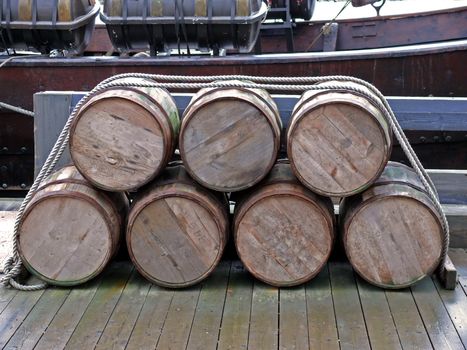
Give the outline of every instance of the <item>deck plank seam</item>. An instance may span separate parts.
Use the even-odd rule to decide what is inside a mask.
[[[133,266],[131,272],[128,277],[128,278],[125,283],[125,284],[121,290],[118,298],[113,308],[112,307],[112,312],[110,313],[108,318],[94,346],[94,350],[96,348],[99,343],[110,320],[116,309],[129,282],[135,273],[137,273],[135,268]]]
[[[216,350],[218,350],[223,321],[224,317],[224,312],[227,299],[227,295],[231,279],[232,265],[232,261],[230,261],[229,266],[229,270],[228,275],[225,292],[224,295],[223,308],[222,306],[221,316],[218,333],[217,338],[216,346]]]
[[[205,281],[201,286],[198,291],[197,300],[194,308],[193,315],[191,322],[190,328],[188,334],[188,336],[186,340],[185,347],[184,346],[185,350],[187,350],[188,349],[189,341],[191,337],[191,333],[192,331],[195,318],[202,290],[203,290],[205,286]]]
[[[103,281],[103,276],[99,277],[99,281],[93,294],[85,308],[73,331],[70,335],[67,341],[64,346],[65,349],[66,345],[73,334],[76,327],[79,323],[83,317],[88,308],[97,292],[98,288],[99,288]],[[60,311],[61,309],[68,299],[71,293],[72,292],[70,292],[64,302],[59,309],[52,319],[47,328],[43,333],[35,345],[39,344],[42,339],[46,333],[46,332],[55,319],[55,318]],[[71,290],[72,291],[75,289]]]
[[[308,307],[307,288],[307,284],[306,284],[302,287],[304,288],[305,304],[306,315],[307,335],[307,339],[308,349],[310,349],[310,331],[309,322],[308,311]]]
[[[331,273],[329,267],[329,262],[326,266],[328,278],[329,285],[330,289],[331,297],[332,304],[334,316],[335,325],[336,329],[338,344],[340,350],[342,350],[340,339],[339,329],[338,325],[338,321],[336,311],[334,298],[333,287],[331,279]]]
[[[435,347],[431,336],[429,332],[425,321],[423,317],[418,304],[414,295],[414,293],[411,287],[410,288],[410,292],[413,300],[416,307],[421,320],[424,327],[426,333],[430,342],[432,349],[435,349]]]
[[[357,278],[360,278],[355,272],[353,268],[352,269],[352,273],[353,279],[357,292],[360,308],[362,315],[368,340],[368,343],[370,350],[374,348],[372,342],[368,328],[367,321],[362,301],[359,287],[357,282]],[[367,281],[363,282],[366,283],[366,282]]]
[[[158,338],[155,345],[154,350],[157,349],[158,345],[159,345],[160,339],[164,330],[165,324],[172,305],[173,300],[175,295],[175,291],[173,291],[172,294],[169,305],[168,304],[167,310],[165,314],[164,320],[162,324]],[[154,283],[151,288],[151,289],[155,287]],[[163,287],[159,287],[157,288],[161,288]],[[143,306],[144,308],[144,305]]]
[[[435,289],[446,312],[460,340],[460,341],[464,347],[465,348],[467,349],[467,344],[465,344],[461,335],[459,332],[458,328],[455,323],[451,314],[446,306],[444,299],[440,292],[439,287],[439,283],[442,283],[437,279],[437,275],[432,277],[432,282],[434,284],[435,288]],[[436,281],[433,280],[434,279],[436,279]]]
[[[102,277],[102,280],[98,287],[97,286],[96,291],[93,296],[91,300],[82,314],[72,333],[71,333],[69,338],[65,344],[64,347],[65,348],[67,347],[70,341],[73,337],[80,324],[83,319],[84,316],[88,310],[90,305],[91,305],[95,298],[104,279]],[[129,273],[127,278],[125,282],[125,286],[123,287],[122,292],[129,280],[132,274],[133,273]],[[100,339],[100,336],[94,347],[95,348]],[[112,309],[112,313],[110,314],[109,319],[114,310],[115,309]],[[118,303],[118,300],[115,305]],[[104,331],[102,331],[101,336],[103,332]],[[133,267],[132,272],[134,269]]]
[[[280,326],[281,312],[281,289],[279,288],[277,288],[277,296],[278,300],[277,307],[277,311],[278,315],[277,320],[277,349],[279,350],[280,348],[280,344],[281,330]]]
[[[252,281],[251,286],[251,295],[249,315],[249,321],[248,332],[246,348],[247,350],[249,349],[251,332],[251,323],[252,315],[253,303],[254,289],[255,283],[256,282]],[[253,276],[249,275],[250,278]],[[249,274],[248,272],[244,271],[245,272]]]
[[[399,342],[401,349],[405,349],[404,348],[401,337],[398,330],[396,322],[394,318],[394,317],[389,300],[387,295],[386,290],[382,291],[384,292],[385,299],[390,313],[392,322],[396,331],[396,332]]]

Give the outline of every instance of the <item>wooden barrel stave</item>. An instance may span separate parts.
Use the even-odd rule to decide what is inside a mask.
[[[99,274],[116,252],[119,246],[121,231],[128,204],[126,197],[122,194],[113,194],[109,196],[91,187],[74,167],[69,166],[60,170],[44,181],[26,208],[24,215],[20,224],[19,237],[19,251],[23,261],[28,270],[40,278],[51,284],[63,286],[71,286],[86,282]]]
[[[221,195],[217,196],[199,186],[190,179],[182,166],[174,166],[166,169],[158,180],[141,191],[135,199],[130,211],[126,235],[127,244],[130,257],[140,273],[152,282],[165,287],[178,288],[189,286],[197,283],[207,277],[217,265],[220,260],[228,238],[228,223],[226,198]]]
[[[234,237],[238,255],[247,269],[257,278],[268,284],[281,287],[298,285],[312,279],[322,268],[326,263],[330,255],[334,240],[334,215],[331,201],[327,198],[316,195],[301,185],[295,178],[288,164],[277,164],[266,179],[256,188],[243,194],[237,202],[234,218]]]
[[[97,187],[110,191],[121,191],[134,190],[151,181],[160,173],[172,156],[175,146],[179,129],[179,123],[178,111],[174,100],[166,90],[157,88],[141,88],[118,87],[107,89],[93,97],[80,109],[70,131],[70,152],[76,166],[87,180]],[[152,82],[144,79],[133,78],[121,79],[121,82]]]
[[[433,272],[439,264],[442,250],[443,234],[441,220],[432,202],[429,198],[415,172],[411,169],[401,164],[390,162],[381,177],[366,191],[354,197],[347,198],[342,202],[340,211],[342,215],[340,221],[343,244],[349,259],[354,268],[360,276],[372,284],[385,288],[404,288],[414,284]]]
[[[358,193],[369,187],[381,174],[389,159],[392,148],[392,132],[388,123],[381,111],[364,96],[346,89],[339,90],[327,89],[325,90],[311,90],[304,93],[294,109],[289,127],[287,131],[287,151],[295,174],[304,185],[316,192],[326,196],[345,197]],[[365,87],[354,83],[346,83],[350,87],[357,87],[370,93]]]
[[[187,170],[194,179],[204,186],[217,191],[228,192],[238,191],[251,187],[265,177],[275,163],[280,146],[281,122],[277,106],[268,93],[259,89],[215,88],[213,89],[203,89],[195,95],[184,113],[180,134],[179,146],[181,155]]]

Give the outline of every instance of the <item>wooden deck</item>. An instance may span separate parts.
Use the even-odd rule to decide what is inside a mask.
[[[467,344],[467,249],[452,249],[450,255],[462,277],[455,291],[443,290],[436,279],[426,279],[411,289],[399,291],[385,291],[369,285],[356,276],[347,263],[331,262],[319,276],[304,286],[288,289],[273,288],[254,280],[237,261],[224,261],[207,281],[196,287],[174,291],[157,287],[144,280],[128,262],[114,262],[100,278],[78,288],[70,289],[50,288],[45,291],[31,292],[18,292],[14,290],[0,290],[0,347],[8,349],[125,349],[380,349],[464,349]]]

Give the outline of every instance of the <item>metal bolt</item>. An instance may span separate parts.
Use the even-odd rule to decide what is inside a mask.
[[[420,142],[424,143],[426,140],[427,139],[423,136],[420,137]]]
[[[8,186],[5,182],[3,185],[2,183],[2,188],[6,189]]]
[[[26,153],[27,152],[27,148],[25,147],[21,147],[20,150],[22,153]]]
[[[27,187],[25,183],[21,183],[20,187],[23,189],[25,189]]]
[[[4,152],[8,152],[8,147],[3,147],[2,150]]]
[[[0,167],[0,169],[3,173],[4,172],[8,171],[8,167],[5,165],[4,165]]]
[[[453,139],[452,138],[450,135],[447,135],[445,138],[446,141],[449,142]]]

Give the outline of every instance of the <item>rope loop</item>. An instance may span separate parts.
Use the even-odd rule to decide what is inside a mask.
[[[259,88],[271,91],[286,91],[300,93],[307,90],[345,90],[355,92],[365,97],[382,111],[409,161],[423,184],[441,219],[444,236],[440,267],[440,272],[444,268],[449,248],[449,225],[440,203],[437,191],[431,179],[418,158],[384,95],[373,85],[359,78],[338,75],[315,77],[275,77],[232,75],[210,76],[189,76],[134,73],[124,73],[105,79],[83,97],[75,106],[48,157],[20,207],[16,218],[13,235],[13,244],[11,255],[6,261],[2,277],[0,281],[1,286],[9,285],[20,290],[36,290],[45,288],[47,284],[40,284],[32,286],[25,286],[15,280],[21,272],[22,263],[18,253],[18,237],[19,225],[27,205],[43,180],[50,175],[68,144],[70,127],[81,107],[85,104],[95,95],[105,89],[123,87],[133,87],[179,89],[200,89],[209,87],[240,88]],[[141,78],[154,81],[148,82],[114,81],[123,78]],[[365,88],[347,84],[349,82],[359,84]],[[224,80],[238,80],[233,82]],[[318,85],[325,82],[326,84]]]

